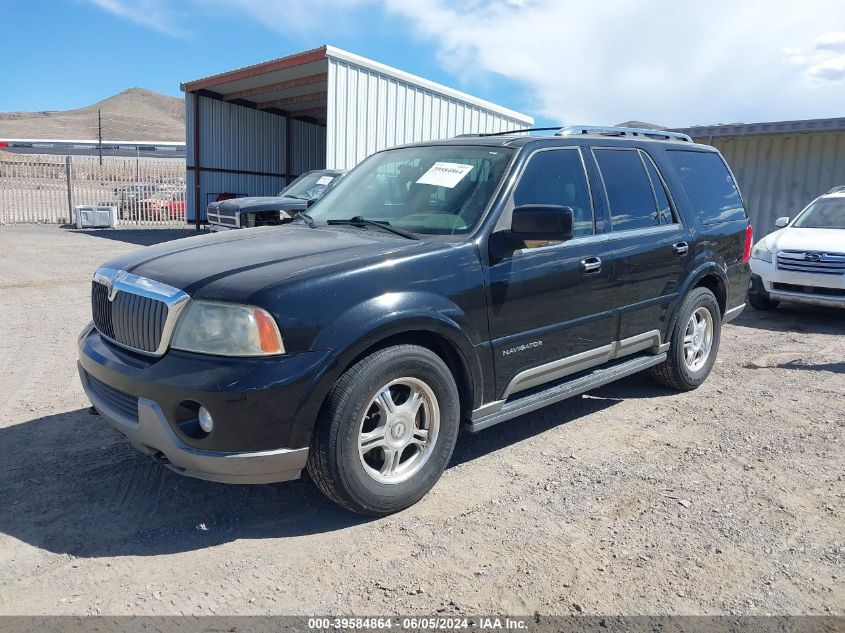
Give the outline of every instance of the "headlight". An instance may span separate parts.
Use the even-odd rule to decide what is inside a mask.
[[[773,256],[771,252],[767,249],[765,245],[764,240],[760,240],[753,248],[751,254],[752,258],[761,260],[770,263],[773,261]]]
[[[263,356],[285,353],[283,341],[276,323],[272,316],[261,308],[231,304],[192,300],[187,305],[180,318],[171,344],[173,348],[185,351],[231,356]]]

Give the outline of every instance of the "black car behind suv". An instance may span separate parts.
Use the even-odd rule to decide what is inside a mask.
[[[96,272],[92,289],[93,321],[78,338],[82,385],[96,409],[138,449],[186,475],[223,482],[262,483],[295,479],[305,467],[322,491],[338,503],[357,512],[386,515],[414,504],[434,485],[450,460],[461,423],[472,433],[648,368],[659,383],[680,390],[694,389],[706,379],[717,357],[721,325],[741,312],[748,287],[751,230],[737,185],[719,152],[679,134],[620,128],[568,128],[553,136],[487,135],[408,145],[382,151],[365,160],[292,224],[190,238],[146,249],[113,260]]]

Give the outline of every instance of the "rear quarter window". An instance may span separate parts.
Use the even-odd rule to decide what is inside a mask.
[[[747,215],[739,192],[733,177],[719,154],[712,152],[702,152],[678,150],[671,150],[666,153],[678,176],[685,193],[692,207],[702,224],[715,224],[745,219]]]

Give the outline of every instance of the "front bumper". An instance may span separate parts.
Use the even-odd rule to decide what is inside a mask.
[[[151,399],[139,398],[137,402],[137,418],[126,414],[92,389],[90,377],[79,363],[79,371],[83,387],[89,399],[102,418],[111,426],[127,438],[132,446],[142,453],[154,457],[176,472],[196,478],[225,483],[254,484],[278,482],[297,479],[306,463],[308,448],[282,449],[258,452],[228,452],[201,450],[187,445],[176,435],[159,405]]]
[[[845,275],[837,275],[780,270],[774,264],[758,259],[751,259],[753,275],[750,293],[755,294],[765,293],[773,300],[820,306],[845,308]]]
[[[311,393],[312,380],[329,357],[329,353],[313,352],[267,359],[244,359],[222,358],[171,350],[161,358],[142,357],[110,344],[93,328],[86,328],[79,340],[79,372],[83,387],[90,401],[106,422],[125,436],[136,449],[161,461],[179,473],[207,480],[229,483],[266,483],[290,480],[298,477],[307,460],[308,448],[291,440],[297,411]],[[200,404],[208,409],[214,417],[214,430],[208,434],[197,432],[195,409]]]

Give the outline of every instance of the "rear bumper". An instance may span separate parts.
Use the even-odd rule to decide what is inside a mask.
[[[127,415],[92,388],[90,378],[79,362],[78,367],[82,384],[87,396],[106,423],[122,434],[139,452],[153,457],[180,474],[207,480],[225,483],[254,484],[285,481],[298,478],[306,463],[308,448],[276,450],[255,452],[228,452],[201,450],[187,445],[176,435],[159,405],[151,399],[137,398],[137,418]]]

